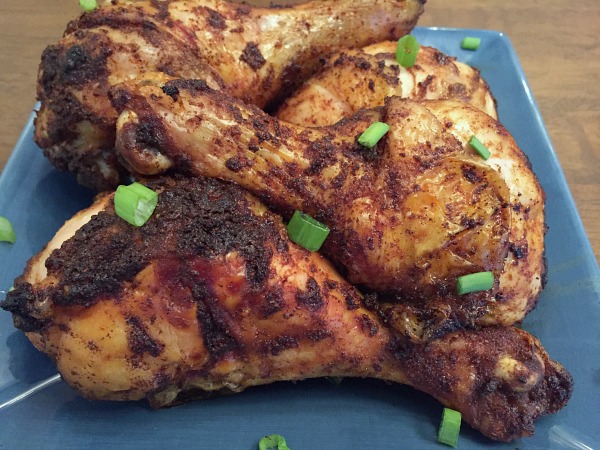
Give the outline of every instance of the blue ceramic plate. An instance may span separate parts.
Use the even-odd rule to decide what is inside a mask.
[[[337,385],[323,379],[294,383],[282,383],[250,389],[241,394],[197,402],[171,409],[153,411],[144,403],[92,402],[82,399],[62,381],[0,412],[0,447],[33,449],[110,448],[157,448],[256,449],[259,438],[265,434],[278,433],[285,436],[292,449],[397,449],[445,448],[435,440],[442,408],[435,400],[410,388],[375,381],[347,380]],[[549,284],[540,298],[539,305],[527,318],[524,327],[540,339],[551,356],[565,365],[575,378],[575,390],[569,405],[558,414],[538,420],[535,436],[505,445],[494,444],[464,424],[459,441],[460,450],[488,446],[496,448],[549,448],[549,428],[555,425],[569,425],[600,441],[600,272],[528,84],[508,38],[498,32],[474,30],[419,28],[414,33],[422,44],[433,46],[479,68],[498,99],[500,118],[529,158],[547,194]],[[0,243],[0,290],[8,290],[28,259],[42,248],[66,219],[92,202],[92,193],[78,186],[70,175],[59,173],[50,166],[32,140],[33,124],[29,121],[0,179],[0,213],[12,221],[19,238],[14,245]],[[23,334],[13,328],[10,314],[1,311],[0,316],[0,403],[55,373],[53,364],[31,346]],[[466,36],[481,37],[481,47],[474,52],[460,50],[460,40]]]

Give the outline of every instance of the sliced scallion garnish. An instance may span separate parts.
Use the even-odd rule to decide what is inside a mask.
[[[494,277],[493,273],[488,271],[489,272],[480,272],[462,276],[457,278],[457,291],[458,295],[461,295],[474,292],[489,290],[493,287],[494,281]]]
[[[477,50],[481,42],[481,39],[476,37],[466,37],[462,40],[461,44],[461,48],[467,50]]]
[[[272,434],[263,437],[259,442],[259,450],[275,449],[280,450],[290,450],[285,440],[281,435],[276,434]]]
[[[97,8],[98,7],[97,2],[97,0],[79,0],[80,7],[86,12],[90,12]]]
[[[406,35],[399,39],[396,50],[396,59],[399,65],[406,68],[410,68],[415,64],[419,50],[420,46],[417,40],[414,36],[410,35]]]
[[[287,226],[288,237],[294,242],[310,251],[318,251],[328,235],[330,231],[328,227],[310,216],[297,210],[296,210]]]
[[[478,140],[476,136],[472,136],[469,141],[469,145],[485,160],[489,158],[491,154],[489,150]]]
[[[460,430],[461,420],[462,417],[460,412],[448,408],[444,408],[438,434],[438,442],[449,445],[453,447],[457,446],[458,439]]]
[[[385,123],[381,122],[376,122],[372,124],[359,136],[358,141],[362,146],[369,148],[373,148],[379,141],[389,130],[390,126]]]
[[[12,243],[16,242],[16,236],[13,227],[11,223],[7,218],[0,216],[0,241]]]
[[[117,188],[114,198],[114,202],[116,214],[131,224],[138,227],[143,225],[148,221],[157,205],[158,199],[158,194],[140,183],[136,182],[128,186],[122,185]]]

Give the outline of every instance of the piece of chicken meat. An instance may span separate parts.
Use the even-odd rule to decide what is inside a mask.
[[[415,102],[395,97],[387,98],[385,107],[366,111],[330,127],[305,128],[281,122],[252,107],[207,87],[201,80],[169,80],[158,76],[154,81],[130,82],[115,88],[113,101],[121,114],[117,127],[117,151],[133,173],[148,175],[176,171],[187,175],[216,177],[234,182],[259,196],[268,205],[289,218],[293,210],[301,210],[329,226],[331,232],[322,250],[343,268],[343,275],[350,281],[387,295],[389,319],[411,340],[430,339],[457,328],[494,324],[509,325],[521,320],[532,309],[541,290],[544,273],[544,194],[526,158],[502,125],[483,112],[465,103],[452,101]],[[458,296],[455,291],[458,276],[492,270],[496,282],[491,290]],[[381,119],[392,128],[372,150],[357,144],[357,137],[372,123]],[[485,162],[466,142],[475,134],[493,154]]]
[[[148,72],[160,71],[177,77],[205,79],[212,88],[227,90],[231,95],[262,107],[282,97],[312,74],[324,54],[346,47],[360,47],[386,39],[396,39],[412,29],[423,10],[424,0],[318,0],[295,6],[262,8],[219,0],[134,0],[106,0],[96,9],[70,22],[61,40],[44,51],[39,69],[37,94],[41,104],[35,123],[35,140],[53,164],[61,169],[75,172],[80,183],[99,189],[114,188],[125,174],[113,151],[116,114],[106,95],[111,86]]]
[[[363,108],[370,108],[383,105],[385,97],[398,96],[415,100],[436,99],[453,99],[467,102],[497,119],[496,102],[488,85],[477,70],[431,47],[421,46],[415,63],[412,67],[406,68],[399,65],[395,55],[397,43],[388,41],[372,45],[359,50],[345,50],[328,58],[322,70],[305,82],[301,88],[286,99],[277,112],[277,117],[282,120],[304,126],[320,126],[331,125]]]
[[[84,396],[91,399],[134,400],[146,398],[156,407],[172,405],[209,392],[239,392],[246,388],[281,380],[297,380],[315,377],[368,377],[408,384],[431,395],[444,404],[462,412],[464,420],[492,439],[507,441],[534,433],[533,421],[543,415],[556,412],[566,404],[572,388],[572,378],[561,365],[551,360],[536,338],[514,327],[490,327],[480,331],[458,331],[426,344],[406,345],[356,289],[347,283],[320,254],[310,252],[289,241],[282,221],[247,192],[214,179],[157,179],[148,185],[159,193],[157,209],[147,223],[136,229],[114,214],[113,194],[104,194],[95,204],[70,219],[41,253],[30,260],[24,273],[17,281],[1,307],[13,313],[16,326],[23,330],[36,347],[54,359],[64,379]]]

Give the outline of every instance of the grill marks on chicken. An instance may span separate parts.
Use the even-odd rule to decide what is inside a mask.
[[[300,89],[285,100],[277,112],[277,117],[282,120],[304,126],[321,126],[332,125],[364,108],[370,108],[383,105],[385,97],[396,96],[416,100],[439,99],[450,99],[463,101],[476,107],[497,119],[496,103],[487,83],[481,77],[479,71],[446,55],[431,47],[421,46],[415,65],[409,68],[402,67],[397,63],[395,55],[397,42],[383,42],[356,50],[347,50],[327,58],[321,71],[306,81]]]
[[[326,260],[289,242],[281,220],[243,190],[214,180],[198,179],[156,180],[149,185],[160,192],[157,210],[144,226],[136,229],[114,215],[111,195],[103,195],[94,205],[67,222],[44,251],[32,259],[1,306],[14,314],[15,322],[38,348],[52,356],[65,380],[88,398],[126,400],[146,398],[156,407],[176,404],[198,395],[222,391],[237,392],[254,385],[324,376],[369,377],[409,384],[439,399],[443,404],[461,411],[465,420],[491,439],[508,440],[533,433],[533,421],[542,415],[555,412],[567,402],[573,385],[570,376],[559,364],[551,360],[535,338],[523,331],[508,327],[450,333],[425,345],[406,344],[372,306],[367,307],[358,291],[342,279]],[[85,292],[75,289],[83,276],[90,288]]]
[[[154,82],[128,83],[116,87],[112,95],[115,106],[122,113],[118,122],[117,150],[131,171],[149,176],[167,171],[227,179],[249,190],[286,216],[298,208],[330,226],[331,232],[323,250],[342,267],[350,282],[365,285],[379,292],[399,294],[388,310],[390,320],[411,340],[427,340],[454,329],[485,324],[511,324],[522,319],[532,307],[540,291],[543,273],[544,195],[526,159],[506,130],[488,115],[462,102],[440,101],[418,103],[393,97],[388,99],[384,108],[366,110],[331,127],[305,128],[277,121],[260,111],[208,88],[205,83],[157,77]],[[458,296],[454,293],[457,276],[486,270],[494,271],[497,282],[492,291]],[[362,148],[355,139],[375,120],[386,121],[392,129],[372,151]],[[493,157],[484,162],[466,143],[474,133],[491,149]],[[508,250],[515,245],[525,245],[529,251],[521,259]]]
[[[359,47],[385,39],[396,39],[412,29],[423,10],[422,0],[368,0],[319,1],[283,8],[254,8],[247,5],[215,0],[192,0],[142,1],[117,0],[106,2],[92,12],[83,14],[69,24],[62,39],[44,51],[38,76],[38,96],[41,106],[36,119],[35,139],[52,163],[61,169],[75,172],[82,184],[102,189],[115,187],[125,173],[113,152],[116,114],[106,95],[111,86],[148,72],[162,72],[173,76],[204,79],[214,89],[225,89],[232,95],[262,107],[281,98],[314,72],[322,55],[343,47]]]

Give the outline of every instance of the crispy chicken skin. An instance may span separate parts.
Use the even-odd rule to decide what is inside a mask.
[[[384,108],[364,111],[331,127],[305,128],[281,122],[252,107],[207,87],[203,81],[169,80],[164,77],[142,83],[130,82],[115,88],[113,100],[121,114],[117,127],[117,151],[133,173],[149,175],[172,171],[231,180],[264,200],[266,204],[288,217],[294,209],[302,210],[332,228],[323,251],[340,266],[349,281],[386,294],[388,318],[411,340],[427,340],[457,328],[494,324],[509,325],[521,320],[532,309],[543,284],[544,195],[522,152],[502,125],[483,112],[462,102],[446,101],[415,102],[395,97],[388,98]],[[455,288],[457,276],[491,270],[497,280],[492,290],[458,296]],[[376,119],[387,122],[392,130],[371,150],[361,147],[355,139]],[[486,162],[466,143],[474,133],[493,153]]]
[[[75,172],[82,184],[101,189],[116,187],[124,172],[113,152],[116,114],[107,97],[109,87],[144,73],[158,71],[180,77],[205,79],[214,89],[226,89],[231,95],[262,107],[279,99],[302,82],[315,70],[322,55],[343,47],[360,47],[385,39],[396,39],[412,29],[423,10],[424,0],[319,0],[289,7],[255,8],[248,5],[217,0],[111,0],[105,0],[96,10],[84,14],[69,24],[62,39],[44,51],[39,69],[37,94],[41,104],[35,124],[35,140],[53,164],[61,169]]]
[[[212,392],[237,392],[254,385],[324,376],[368,377],[408,384],[437,398],[445,405],[461,411],[465,420],[490,438],[505,441],[534,433],[533,420],[557,411],[568,401],[572,387],[571,377],[561,365],[551,360],[534,336],[513,327],[490,327],[480,331],[458,331],[426,344],[406,345],[356,289],[343,280],[321,255],[304,250],[288,240],[283,223],[247,192],[214,179],[157,179],[149,185],[160,193],[157,208],[150,220],[139,229],[131,226],[114,214],[112,194],[101,195],[93,206],[70,219],[42,253],[32,259],[1,307],[13,313],[16,326],[24,330],[31,341],[55,361],[64,379],[88,399],[147,400],[155,407],[168,406]]]
[[[481,77],[479,71],[431,47],[421,46],[415,64],[409,68],[402,67],[397,63],[395,54],[397,43],[388,41],[368,46],[359,50],[346,50],[329,57],[320,72],[309,79],[300,89],[285,100],[276,114],[279,119],[304,126],[320,126],[331,125],[363,108],[370,108],[383,105],[385,97],[398,96],[415,100],[436,99],[453,99],[467,102],[497,119],[496,102],[487,84]]]

